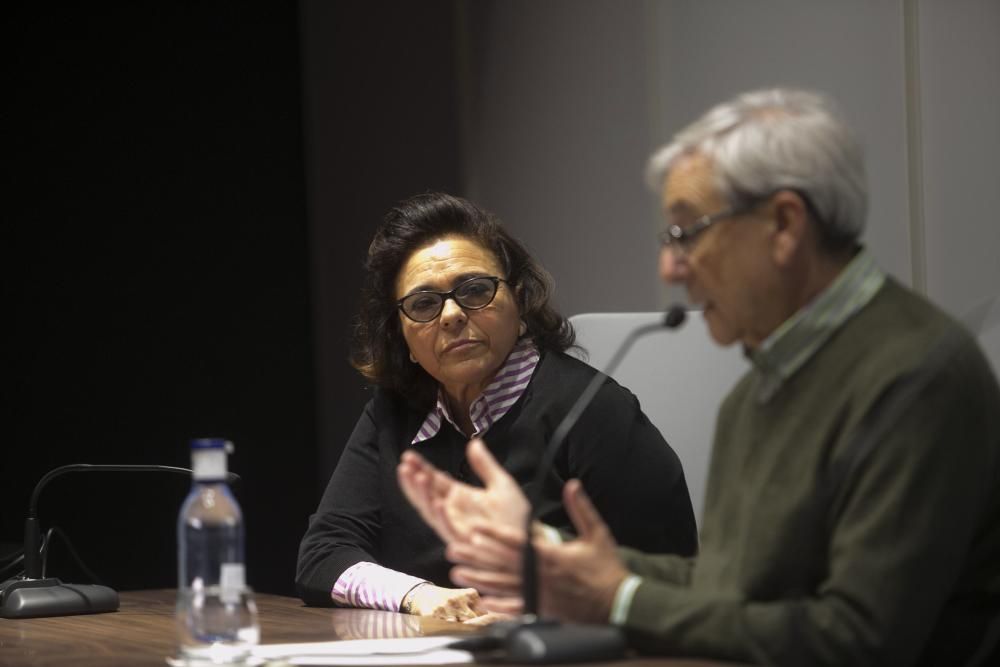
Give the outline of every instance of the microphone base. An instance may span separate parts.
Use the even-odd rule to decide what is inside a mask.
[[[522,664],[550,664],[612,661],[625,659],[627,647],[624,635],[619,628],[612,626],[565,624],[547,620],[507,621],[495,623],[487,628],[484,633],[455,642],[449,647],[485,653],[490,662]]]
[[[0,618],[31,618],[100,613],[117,611],[119,607],[119,598],[117,592],[106,586],[89,584],[83,585],[65,584],[55,577],[41,579],[11,579],[0,584]]]

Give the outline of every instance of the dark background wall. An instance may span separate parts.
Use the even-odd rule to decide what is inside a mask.
[[[188,464],[189,437],[223,435],[237,444],[229,466],[244,477],[236,489],[246,514],[249,583],[261,591],[291,593],[297,542],[367,394],[346,361],[346,342],[361,280],[361,261],[374,225],[388,206],[407,195],[433,188],[458,189],[450,3],[295,3],[235,1],[49,6],[21,9],[4,19],[7,50],[4,214],[0,239],[4,325],[10,341],[2,347],[0,542],[17,544],[31,488],[46,470],[68,462]],[[52,482],[38,509],[44,527],[58,525],[68,533],[83,560],[106,582],[120,589],[175,585],[175,514],[190,482],[170,475],[77,474]],[[71,582],[89,581],[56,542],[48,572]]]
[[[456,25],[461,4],[450,0],[337,2],[305,0],[301,3],[307,160],[315,292],[314,304],[316,325],[320,452],[316,477],[324,486],[368,396],[361,377],[346,363],[351,320],[358,307],[363,261],[376,224],[389,208],[408,195],[437,190],[461,194],[461,178]]]

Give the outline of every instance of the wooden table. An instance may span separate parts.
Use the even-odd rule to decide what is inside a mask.
[[[75,667],[164,666],[166,658],[176,654],[174,615],[175,592],[171,590],[122,592],[120,610],[114,613],[34,619],[0,619],[0,667],[44,667],[70,665]],[[275,643],[467,633],[476,629],[469,626],[434,619],[381,611],[306,607],[298,599],[259,593],[256,597],[261,625],[261,643]],[[679,667],[711,667],[711,662],[642,658],[616,664],[631,667],[644,667],[656,665]]]

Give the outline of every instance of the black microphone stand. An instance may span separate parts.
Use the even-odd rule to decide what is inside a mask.
[[[43,577],[41,559],[41,541],[37,510],[38,499],[42,490],[51,480],[70,472],[168,472],[190,476],[193,472],[187,468],[159,465],[136,465],[70,464],[55,468],[44,475],[36,485],[30,498],[28,514],[25,523],[24,548],[24,575],[0,583],[0,617],[7,618],[43,617],[97,613],[116,611],[119,606],[118,593],[109,587],[95,584],[67,584],[54,577]],[[230,479],[239,480],[238,476],[230,473]]]
[[[536,473],[529,497],[530,508],[525,525],[525,541],[522,554],[522,591],[524,607],[522,620],[509,624],[501,624],[493,631],[503,635],[506,659],[512,662],[549,663],[612,660],[623,658],[626,647],[625,638],[619,628],[607,625],[596,626],[563,624],[539,618],[537,558],[531,537],[545,479],[563,442],[605,382],[616,369],[638,339],[648,334],[667,328],[678,328],[686,318],[686,309],[675,304],[668,309],[662,321],[642,326],[632,330],[605,366],[604,371],[596,373],[556,429],[544,452]]]

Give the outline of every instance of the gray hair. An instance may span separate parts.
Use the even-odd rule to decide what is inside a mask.
[[[771,89],[745,93],[715,107],[677,134],[670,143],[653,154],[647,165],[646,178],[651,188],[661,192],[669,171],[680,157],[696,153],[711,159],[719,192],[734,207],[745,206],[780,189],[794,190],[804,198],[827,246],[837,248],[853,244],[864,230],[868,198],[863,153],[858,139],[831,100],[820,94],[795,89]]]

